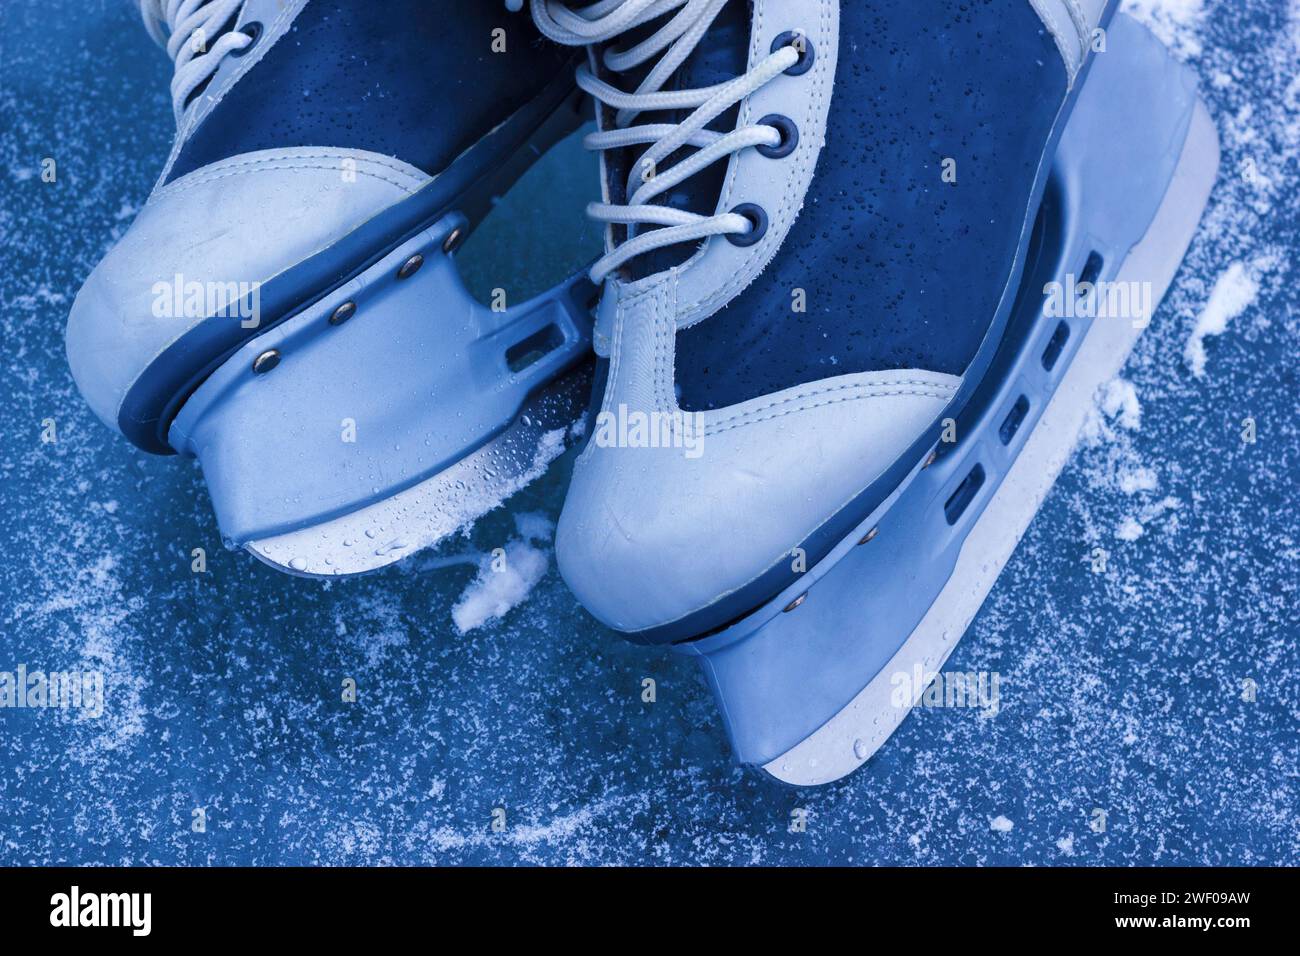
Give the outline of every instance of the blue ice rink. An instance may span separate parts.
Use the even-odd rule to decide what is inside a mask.
[[[1300,861],[1300,298],[1300,4],[1294,0],[1143,0],[1125,5],[1196,69],[1224,147],[1220,180],[1185,264],[1123,375],[1102,393],[1088,433],[947,669],[1000,674],[1000,710],[919,708],[865,769],[815,793],[789,790],[734,767],[711,697],[692,661],[629,645],[597,625],[566,592],[546,539],[562,498],[567,462],[436,555],[361,580],[324,583],[291,579],[221,546],[200,473],[192,462],[144,455],[99,423],[78,396],[64,359],[63,326],[77,287],[143,203],[171,143],[170,62],[151,44],[128,0],[5,0],[0,6],[0,294],[4,373],[0,388],[0,671],[98,671],[106,678],[103,714],[29,707],[0,709],[0,864],[825,864],[1295,864]],[[555,206],[575,206],[593,181],[587,159],[570,150],[511,200],[515,223],[491,222],[472,242],[474,284],[536,290],[595,247],[596,233],[571,214],[559,238],[530,251],[524,226]],[[489,595],[474,583],[479,554],[511,547],[527,572],[506,616],[477,626]],[[206,549],[208,572],[191,573],[192,549]],[[657,681],[657,703],[641,703],[644,677]],[[794,809],[806,810],[807,832],[789,832]],[[44,158],[57,160],[57,183],[42,182]],[[346,678],[359,687],[355,704],[340,699]],[[1093,549],[1108,552],[1105,572],[1093,573]],[[493,808],[505,808],[505,831],[492,831]],[[1245,418],[1256,421],[1257,441],[1242,442]]]

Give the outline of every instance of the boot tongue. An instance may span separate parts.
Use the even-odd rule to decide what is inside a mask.
[[[729,0],[686,60],[663,87],[666,91],[703,88],[730,81],[747,70],[752,0]],[[705,215],[714,215],[729,164],[724,158],[654,198],[651,203]],[[621,270],[630,280],[637,280],[683,263],[697,251],[698,243],[670,246],[636,257]],[[625,202],[628,171],[638,169],[637,163],[646,148],[640,146],[612,152],[608,159],[610,196],[613,202]],[[636,70],[621,74],[605,73],[605,78],[621,89],[633,91],[660,58],[656,57]],[[640,114],[633,125],[682,122],[691,114],[689,110]],[[672,13],[648,24],[620,41],[620,47],[627,47],[651,35],[671,19]],[[724,112],[708,126],[712,131],[729,132],[735,128],[739,110],[738,106]],[[696,151],[693,147],[685,147],[658,163],[659,171],[667,171]],[[641,225],[640,234],[657,227]],[[615,232],[620,244],[627,234]],[[612,112],[605,116],[612,123]]]

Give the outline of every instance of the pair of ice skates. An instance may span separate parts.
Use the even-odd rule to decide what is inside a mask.
[[[796,785],[837,780],[871,757],[921,694],[897,701],[895,675],[937,672],[972,618],[1071,450],[1095,388],[1117,372],[1149,316],[1131,304],[1160,301],[1190,240],[1218,167],[1217,138],[1188,72],[1110,0],[860,1],[812,0],[534,0],[526,13],[460,0],[140,0],[147,26],[175,59],[176,144],[148,205],[80,292],[68,325],[69,363],[93,410],[143,449],[199,457],[224,537],[284,570],[317,576],[368,572],[436,542],[539,473],[573,433],[586,435],[556,537],[557,562],[571,589],[595,616],[639,643],[664,644],[701,659],[739,760]],[[595,102],[603,200],[588,211],[607,226],[606,252],[590,271],[503,313],[478,304],[458,281],[453,252],[496,197],[545,149],[581,124],[583,93]],[[592,350],[597,385],[584,432],[574,424]],[[365,440],[339,440],[350,420]]]

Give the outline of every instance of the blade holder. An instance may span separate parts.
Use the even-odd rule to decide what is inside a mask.
[[[236,546],[332,519],[391,496],[462,460],[509,426],[534,392],[589,354],[591,329],[589,304],[596,290],[584,276],[575,276],[538,297],[498,313],[471,297],[443,246],[466,222],[453,212],[397,248],[358,277],[246,345],[211,375],[182,406],[167,435],[172,448],[200,459],[224,539]],[[254,360],[271,348],[281,357],[273,374],[254,374]],[[346,323],[330,322],[342,309],[349,314]]]

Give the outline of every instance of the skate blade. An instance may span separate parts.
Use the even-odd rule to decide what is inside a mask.
[[[358,575],[380,570],[464,530],[543,475],[550,465],[563,454],[581,412],[584,375],[573,372],[554,392],[541,398],[503,432],[468,456],[427,479],[388,498],[322,523],[244,544],[245,550],[277,570],[300,577],[323,578]]]
[[[955,568],[934,603],[897,652],[847,706],[800,743],[760,767],[769,776],[794,786],[815,786],[839,780],[865,763],[886,741],[918,701],[922,688],[914,686],[914,697],[903,706],[896,701],[898,674],[937,674],[975,616],[1073,450],[1097,389],[1119,373],[1143,328],[1128,321],[1094,321],[1032,434],[963,544]],[[1202,100],[1197,99],[1185,144],[1168,189],[1147,232],[1122,263],[1118,282],[1150,282],[1158,303],[1170,286],[1193,236],[1217,174],[1220,154],[1216,130]]]

